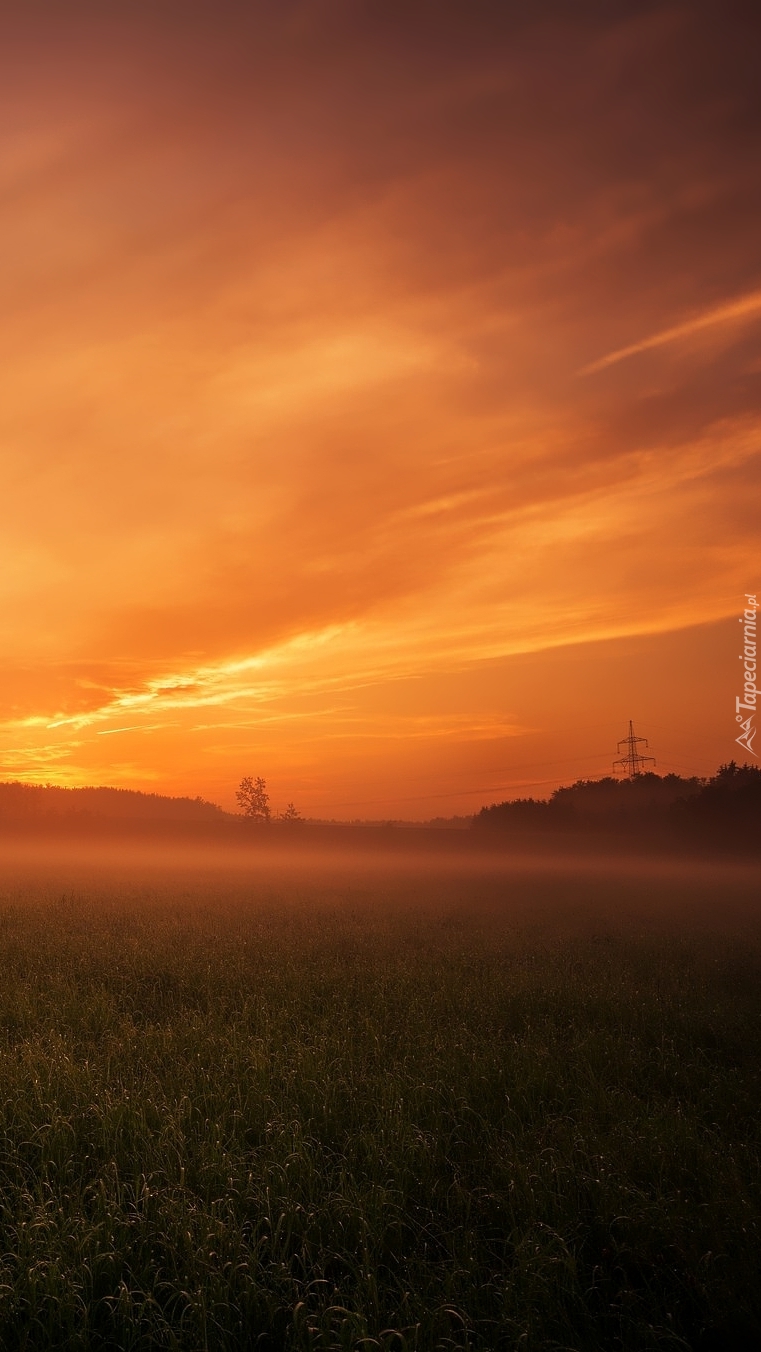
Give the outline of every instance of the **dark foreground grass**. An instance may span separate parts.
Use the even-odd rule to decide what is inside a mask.
[[[559,939],[549,926],[529,934],[432,912],[416,917],[369,908],[312,912],[159,900],[123,902],[96,895],[43,904],[6,902],[0,913],[0,1347],[17,1348],[226,1349],[636,1349],[748,1349],[761,1347],[760,958],[749,940],[613,933],[599,926]]]

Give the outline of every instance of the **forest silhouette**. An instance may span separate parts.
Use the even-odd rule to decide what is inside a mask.
[[[652,771],[623,779],[582,780],[556,790],[548,800],[521,798],[485,807],[474,817],[473,828],[485,835],[509,837],[536,834],[599,836],[616,836],[635,842],[693,842],[698,839],[716,845],[736,845],[751,849],[761,845],[761,768],[730,761],[709,778],[684,778],[672,773],[661,777]]]
[[[474,815],[467,831],[460,818],[433,822],[304,822],[293,809],[272,817],[268,813],[247,811],[242,800],[236,814],[200,797],[175,797],[111,787],[67,787],[16,782],[0,783],[0,836],[20,835],[180,835],[233,843],[277,838],[297,825],[311,842],[382,843],[424,841],[460,848],[560,845],[616,843],[633,847],[703,847],[757,852],[761,845],[761,768],[729,762],[708,778],[646,773],[623,779],[580,780],[555,790],[548,799],[518,798],[486,806]]]

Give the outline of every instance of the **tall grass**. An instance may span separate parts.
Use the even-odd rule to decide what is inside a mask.
[[[96,891],[77,899],[6,901],[0,909],[0,1345],[5,1349],[434,1349],[734,1349],[760,1346],[760,1069],[761,957],[751,941],[614,932],[601,925],[560,939],[549,925],[524,933],[435,911],[225,905],[173,896],[128,900]]]

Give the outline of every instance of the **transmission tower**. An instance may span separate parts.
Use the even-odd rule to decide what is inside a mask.
[[[656,763],[654,757],[642,755],[638,749],[638,744],[642,743],[646,747],[648,747],[647,739],[635,736],[633,732],[632,720],[629,720],[629,736],[618,742],[617,748],[620,754],[622,746],[626,748],[625,754],[614,761],[613,766],[614,771],[618,771],[632,779],[645,772],[643,768],[648,762]]]

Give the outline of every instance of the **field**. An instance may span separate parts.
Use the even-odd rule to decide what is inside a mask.
[[[0,860],[0,1345],[4,1349],[474,1349],[695,1349],[704,1352],[761,1348],[761,1052],[761,935],[758,872],[747,866],[600,861],[483,861],[335,856],[227,860],[203,856],[36,854],[30,847]]]

